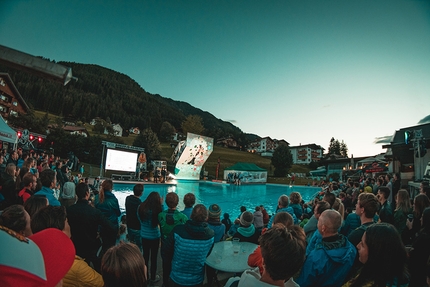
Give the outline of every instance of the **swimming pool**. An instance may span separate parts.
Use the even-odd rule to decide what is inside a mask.
[[[150,192],[155,191],[165,198],[167,192],[177,192],[179,199],[178,210],[184,210],[183,198],[186,193],[191,192],[196,196],[196,204],[200,203],[206,206],[216,203],[221,207],[223,213],[229,213],[232,218],[236,218],[240,213],[240,206],[246,206],[247,210],[254,212],[256,206],[263,205],[269,214],[275,213],[277,202],[280,195],[284,194],[289,195],[292,191],[299,192],[302,196],[303,200],[306,202],[312,199],[315,194],[322,189],[318,187],[300,186],[294,186],[271,184],[236,185],[201,181],[178,181],[177,185],[155,184],[150,184],[144,185],[144,192],[141,198],[142,202],[147,197]],[[114,183],[113,192],[118,199],[122,213],[125,212],[125,198],[132,193],[134,184],[122,183]]]

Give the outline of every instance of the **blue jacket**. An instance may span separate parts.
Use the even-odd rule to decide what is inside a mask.
[[[55,198],[53,190],[47,187],[43,186],[42,185],[42,189],[35,193],[35,195],[44,196],[48,199],[49,203],[49,205],[55,206],[59,206],[61,205],[57,198]]]
[[[361,220],[359,215],[354,212],[349,214],[343,223],[343,224],[341,228],[341,233],[346,236],[348,236],[350,233],[361,225]]]
[[[188,220],[186,223],[175,226],[168,238],[166,240],[164,245],[163,260],[171,264],[171,270],[170,277],[176,284],[183,285],[197,285],[203,283],[205,272],[205,262],[213,247],[214,243],[214,234],[213,230],[209,228],[207,222],[199,222]]]
[[[281,212],[287,212],[293,217],[294,223],[294,224],[298,224],[298,220],[294,212],[293,208],[292,208],[288,206],[288,207],[281,208],[276,211],[276,213]],[[270,219],[270,220],[268,224],[268,228],[271,228],[272,226],[275,215],[273,215]]]
[[[149,211],[144,217],[143,219],[138,215],[139,220],[141,224],[140,231],[141,238],[147,239],[151,240],[160,238],[161,237],[161,233],[160,228],[158,224],[154,227],[152,225],[152,211]]]
[[[95,207],[100,210],[105,217],[106,217],[117,229],[119,225],[118,221],[118,218],[121,214],[119,207],[119,204],[117,199],[113,193],[109,191],[104,191],[104,199],[103,203],[100,203],[99,196],[100,195],[96,195],[95,200]]]
[[[310,251],[303,266],[300,274],[296,281],[301,287],[314,286],[341,286],[353,265],[357,250],[347,239],[344,235],[338,234],[335,241],[327,241],[322,239],[317,242],[314,249]]]
[[[226,228],[224,224],[218,221],[208,221],[208,227],[214,231],[214,241],[215,243],[219,242],[223,239],[225,232],[225,230]]]
[[[291,207],[293,209],[294,213],[298,219],[301,218],[301,217],[303,213],[303,209],[301,205],[299,204],[295,204],[293,203],[288,206]]]

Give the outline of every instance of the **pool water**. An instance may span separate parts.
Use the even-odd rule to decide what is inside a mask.
[[[244,206],[250,211],[254,212],[256,206],[263,205],[269,214],[273,214],[276,210],[277,201],[280,195],[284,194],[288,195],[294,191],[300,193],[305,202],[312,200],[316,193],[322,190],[318,187],[300,186],[293,186],[273,184],[262,184],[242,185],[238,186],[230,184],[196,181],[178,181],[177,185],[155,184],[144,185],[144,192],[140,200],[144,201],[150,192],[155,191],[165,198],[167,192],[176,192],[179,197],[178,211],[184,209],[183,199],[185,194],[191,192],[196,196],[196,204],[201,203],[207,207],[212,204],[216,203],[222,208],[222,213],[229,213],[231,218],[236,218],[240,213],[240,206]],[[125,213],[125,198],[132,193],[134,184],[120,183],[114,183],[113,192],[118,199],[121,211]]]

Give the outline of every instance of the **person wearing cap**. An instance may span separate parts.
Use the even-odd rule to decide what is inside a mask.
[[[73,244],[66,234],[58,229],[50,228],[41,231],[27,238],[5,227],[0,226],[0,279],[2,287],[14,287],[18,286],[35,287],[49,287],[62,286],[62,280],[73,264],[75,256],[75,250]]]
[[[233,238],[239,238],[241,242],[250,242],[256,244],[258,244],[258,239],[261,233],[260,231],[256,229],[253,223],[254,219],[254,217],[252,213],[248,211],[244,211],[240,217],[240,227],[238,227],[236,232],[233,236]]]
[[[60,196],[59,200],[62,206],[65,206],[66,208],[76,203],[76,199],[75,184],[72,182],[65,182],[61,194],[60,192]]]
[[[214,231],[214,242],[216,243],[221,241],[224,239],[226,227],[225,226],[220,220],[221,210],[220,206],[216,204],[213,204],[209,206],[208,211],[208,227]],[[213,286],[213,283],[216,279],[216,270],[206,265],[206,274],[208,285],[209,286]]]
[[[48,169],[41,171],[39,178],[42,184],[42,189],[35,193],[35,195],[41,195],[45,196],[48,200],[50,205],[56,206],[60,206],[61,205],[59,201],[55,198],[54,194],[54,190],[57,184],[56,175],[55,171]]]
[[[63,231],[70,239],[71,235],[70,228],[67,218],[66,209],[64,206],[46,206],[37,213],[34,216],[31,221],[31,227],[34,234],[39,232],[48,228],[53,228]],[[83,258],[76,255],[75,256],[73,264],[63,279],[63,287],[82,286],[104,287],[102,276],[98,273],[85,262]]]
[[[201,286],[204,280],[205,266],[205,262],[213,247],[214,243],[214,234],[213,230],[209,228],[207,223],[208,215],[208,211],[206,207],[200,203],[194,206],[190,219],[184,224],[176,225],[165,242],[165,258],[167,262],[171,262],[171,269],[169,286],[173,287],[182,286]]]

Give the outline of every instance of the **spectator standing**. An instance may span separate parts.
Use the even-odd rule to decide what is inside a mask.
[[[159,213],[162,211],[162,206],[163,198],[156,192],[151,192],[146,199],[146,200],[141,203],[138,209],[138,217],[140,221],[141,225],[141,234],[142,242],[143,254],[147,268],[150,270],[150,282],[153,283],[160,281],[160,276],[156,274],[157,270],[157,259],[160,242],[161,235],[158,218]]]
[[[89,187],[85,183],[81,183],[76,186],[77,203],[67,208],[67,216],[71,231],[73,243],[76,249],[76,254],[84,259],[88,264],[92,264],[97,271],[100,271],[100,259],[97,254],[101,244],[99,233],[99,229],[101,229],[101,234],[115,234],[116,230],[116,227],[110,223],[100,210],[93,207],[89,202],[90,194]]]
[[[159,213],[158,218],[160,225],[161,233],[162,237],[161,242],[161,252],[163,263],[163,286],[168,287],[169,285],[169,279],[171,268],[170,263],[165,259],[164,252],[165,241],[168,237],[175,226],[180,224],[184,224],[188,219],[186,215],[182,213],[177,210],[177,206],[179,202],[179,196],[175,193],[172,192],[167,194],[165,202],[169,209],[163,211]]]
[[[197,204],[193,209],[191,216],[191,220],[187,221],[184,225],[179,225],[175,226],[165,243],[165,257],[168,262],[171,262],[170,287],[191,286],[201,286],[204,280],[205,262],[207,257],[212,249],[214,242],[214,234],[213,230],[209,228],[207,223],[208,215],[208,210],[203,204]]]
[[[142,253],[142,241],[140,233],[140,229],[141,227],[140,222],[138,218],[138,209],[141,202],[140,196],[142,196],[144,188],[143,184],[136,184],[133,188],[133,195],[126,196],[125,207],[126,211],[126,215],[127,229],[130,242],[136,244]]]
[[[103,239],[103,246],[102,253],[103,253],[112,246],[116,245],[115,244],[119,229],[119,225],[118,218],[121,214],[118,201],[114,194],[112,192],[113,187],[113,183],[111,179],[107,179],[102,182],[99,194],[95,196],[94,206],[102,212],[102,213],[108,220],[114,228],[114,233],[109,230],[102,230],[101,234]]]
[[[185,206],[184,210],[181,212],[183,213],[190,219],[194,204],[195,204],[196,199],[194,194],[192,193],[188,193],[184,195],[183,202]]]
[[[381,206],[379,212],[379,218],[380,218],[379,222],[384,222],[392,224],[394,223],[394,217],[392,207],[388,199],[391,192],[389,188],[385,186],[381,186],[378,191],[378,196],[377,194],[378,202],[379,200]]]

